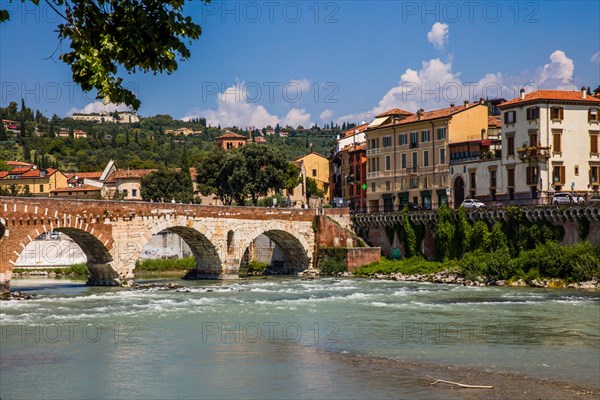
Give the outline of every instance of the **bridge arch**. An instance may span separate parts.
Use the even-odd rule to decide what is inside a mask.
[[[283,253],[284,263],[284,269],[291,273],[303,271],[310,267],[311,259],[311,247],[305,237],[296,230],[276,221],[269,221],[268,226],[258,228],[246,236],[245,240],[240,243],[238,257],[240,261],[239,269],[243,269],[244,265],[246,261],[244,255],[249,247],[260,235],[264,235],[278,245],[281,249]]]
[[[222,261],[217,247],[212,240],[214,236],[213,232],[202,225],[198,225],[196,221],[192,224],[176,219],[172,220],[163,220],[159,223],[149,226],[148,232],[144,245],[139,248],[136,259],[133,261],[134,267],[143,247],[148,243],[153,236],[161,232],[171,232],[176,234],[189,246],[196,261],[196,269],[186,276],[191,279],[218,279],[222,274]]]

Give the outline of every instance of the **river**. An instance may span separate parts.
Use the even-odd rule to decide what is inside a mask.
[[[290,277],[243,280],[231,282],[175,281],[184,287],[135,289],[85,286],[81,281],[42,279],[14,279],[12,289],[39,296],[32,300],[0,302],[0,398],[5,399],[109,399],[132,398],[148,399],[237,398],[363,398],[442,399],[514,398],[509,389],[528,397],[526,390],[535,390],[537,398],[564,398],[563,388],[579,385],[590,393],[600,390],[600,293],[573,290],[495,287],[476,287],[352,279],[328,279],[304,280]],[[441,383],[431,386],[433,378],[478,385],[495,384],[493,390],[463,389]],[[559,382],[557,387],[547,386],[548,382]]]

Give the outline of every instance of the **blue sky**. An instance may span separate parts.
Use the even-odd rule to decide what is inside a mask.
[[[308,125],[314,123],[368,120],[382,110],[397,107],[411,111],[446,107],[449,103],[501,95],[507,99],[515,97],[519,87],[568,89],[600,85],[600,5],[594,1],[489,2],[311,1],[216,1],[208,7],[193,1],[185,10],[203,27],[203,35],[191,47],[192,56],[172,75],[124,75],[125,82],[139,95],[142,103],[140,115],[169,114],[176,118],[205,117],[213,124],[261,127],[268,124]],[[40,7],[1,0],[0,6],[13,12],[11,21],[0,26],[0,105],[5,106],[24,97],[28,106],[48,114],[67,115],[75,111],[97,111],[115,106],[96,102],[93,92],[85,94],[72,83],[69,67],[51,55],[57,46],[55,27],[57,20],[46,4]]]

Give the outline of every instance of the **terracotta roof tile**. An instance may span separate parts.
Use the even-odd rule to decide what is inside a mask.
[[[153,172],[157,172],[157,169],[142,169],[138,170],[118,170],[112,173],[107,180],[107,182],[113,182],[117,179],[140,179],[145,176]]]
[[[0,171],[0,179],[1,179],[5,178],[8,174],[10,172],[6,171]]]
[[[80,185],[82,186],[72,187],[65,187],[57,188],[53,190],[50,191],[51,193],[56,192],[70,192],[91,191],[101,191],[101,188],[89,185]]]
[[[342,137],[348,137],[353,135],[356,133],[357,129],[359,133],[363,132],[367,129],[368,125],[369,124],[365,123],[353,128],[347,130],[343,132],[342,133]]]
[[[394,115],[403,115],[408,116],[413,114],[413,113],[408,111],[397,108],[393,108],[378,115],[377,114],[375,118],[377,118]]]
[[[470,104],[457,106],[441,109],[429,111],[425,111],[419,115],[420,114],[413,114],[399,121],[394,122],[393,125],[405,125],[411,123],[420,122],[442,118],[449,117],[465,110],[471,108],[478,106],[484,106],[480,103],[472,103]],[[387,124],[380,127],[387,126],[389,126],[393,124]]]
[[[593,103],[600,104],[600,99],[593,96],[587,95],[585,100],[582,97],[581,91],[546,90],[538,90],[526,94],[523,101],[519,97],[500,104],[499,107],[502,108],[521,103],[541,101],[554,101],[558,102],[563,101],[589,103]]]
[[[488,127],[500,128],[502,126],[502,122],[500,117],[498,116],[488,116]]]
[[[246,140],[247,138],[246,136],[232,132],[228,132],[216,138],[217,139],[241,139]]]

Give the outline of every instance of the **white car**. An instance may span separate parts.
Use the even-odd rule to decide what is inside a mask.
[[[552,202],[554,205],[565,204],[570,204],[574,203],[572,195],[570,193],[562,192],[563,193],[558,193],[554,194]]]
[[[462,202],[461,206],[467,209],[474,208],[476,209],[481,208],[486,208],[485,204],[480,201],[476,199],[466,199]]]

